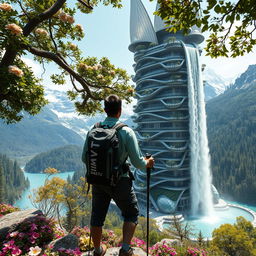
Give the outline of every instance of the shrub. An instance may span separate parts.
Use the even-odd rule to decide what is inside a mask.
[[[1,217],[7,214],[17,211],[19,211],[19,208],[13,206],[8,204],[0,204],[0,217]]]
[[[157,243],[150,248],[149,249],[151,255],[154,256],[166,256],[168,255],[173,256],[177,255],[177,253],[175,249],[169,246],[164,242],[163,243],[159,242]]]
[[[60,237],[64,235],[64,232],[61,232],[59,228],[56,228],[56,223],[52,220],[48,219],[42,215],[38,215],[38,216],[20,223],[15,229],[14,231],[8,233],[4,241],[2,246],[0,246],[1,251],[0,252],[0,256],[11,255],[19,255],[22,253],[26,253],[30,251],[36,244],[39,248],[43,248],[53,240]]]
[[[186,256],[207,256],[207,252],[205,250],[196,248],[188,248],[187,251]]]

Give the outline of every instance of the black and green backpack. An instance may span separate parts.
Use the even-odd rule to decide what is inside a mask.
[[[119,165],[118,157],[119,139],[117,134],[118,130],[127,125],[121,123],[115,124],[112,128],[98,123],[88,132],[87,142],[88,145],[86,166],[87,168],[87,182],[90,184],[99,184],[109,186],[115,186],[119,179],[123,167]]]

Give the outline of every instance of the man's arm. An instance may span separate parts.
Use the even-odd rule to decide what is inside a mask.
[[[129,129],[127,137],[127,147],[128,155],[133,166],[137,168],[142,170],[146,170],[146,168],[152,168],[154,164],[154,160],[152,156],[148,159],[144,158],[139,147],[137,139],[135,134],[133,130],[131,129]]]

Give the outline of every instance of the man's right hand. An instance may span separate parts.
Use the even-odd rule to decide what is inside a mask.
[[[154,164],[154,158],[152,156],[149,158],[145,158],[147,157],[143,158],[146,160],[147,164],[146,163],[146,168],[153,168]]]

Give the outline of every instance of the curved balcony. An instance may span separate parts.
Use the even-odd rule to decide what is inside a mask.
[[[150,113],[143,113],[139,116],[136,116],[133,121],[136,122],[137,122],[143,119],[143,117],[147,116],[151,117],[155,117],[155,119],[151,119],[151,121],[155,121],[159,119],[166,120],[166,121],[181,120],[187,120],[189,119],[189,115],[184,116],[170,117],[164,117],[156,114]],[[147,119],[146,123],[148,121]]]
[[[157,63],[171,62],[176,66],[177,70],[181,68],[185,62],[185,55],[184,58],[180,57],[176,57],[170,58],[170,56],[158,57],[146,56],[141,58],[140,58],[137,63],[133,66],[135,71],[135,72],[139,72],[142,70],[144,70],[153,65]]]

